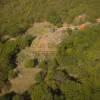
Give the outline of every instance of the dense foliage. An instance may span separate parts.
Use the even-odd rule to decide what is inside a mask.
[[[14,40],[9,40],[5,42],[4,43],[0,42],[0,89],[3,87],[8,80],[8,76],[10,75],[8,75],[10,71],[14,69],[16,66],[16,56],[19,51],[27,46],[29,46],[31,42],[32,38],[32,37],[25,35],[27,36],[23,36],[19,37],[21,36],[18,37]]]
[[[81,14],[85,14],[87,15],[89,20],[94,20],[92,19],[96,18],[100,16],[100,8],[99,3],[100,5],[100,0],[66,0],[0,0],[1,3],[2,1],[4,6],[0,8],[0,34],[15,34],[24,33],[31,24],[35,21],[41,21],[48,20],[53,23],[58,25],[59,26],[60,26],[62,22],[72,22],[74,18],[75,17]],[[1,6],[2,4],[2,3],[0,4]]]
[[[31,87],[24,93],[19,93],[19,94],[11,92],[7,94],[0,96],[0,100],[99,100],[100,98],[100,61],[100,24],[94,23],[95,19],[100,17],[100,0],[0,0],[0,93],[2,93],[2,90],[7,91],[10,87],[9,80],[17,76],[17,71],[13,70],[17,67],[17,63],[21,64],[28,68],[32,68],[36,67],[41,69],[40,73],[37,74],[36,79],[36,83]],[[34,38],[29,35],[25,35],[27,34],[26,30],[35,22],[39,22],[42,21],[48,21],[59,27],[64,23],[70,23],[74,25],[78,25],[87,22],[91,21],[93,23],[89,23],[89,27],[83,30],[74,29],[70,29],[66,30],[70,35],[64,38],[64,39],[58,47],[57,54],[53,57],[49,58],[49,57],[41,59],[41,58],[31,56],[27,54],[25,56],[23,51],[30,52],[30,49],[25,47],[30,46]],[[85,15],[87,18],[80,20],[77,19],[79,15]]]
[[[72,80],[66,81],[61,85],[61,90],[65,93],[66,97],[72,100],[74,99],[79,100],[83,100],[85,98],[87,100],[91,100],[89,99],[96,100],[94,99],[99,100],[100,96],[99,94],[100,92],[100,81],[98,80],[100,77],[99,73],[100,67],[100,32],[100,25],[96,26],[94,26],[87,29],[83,31],[79,31],[75,33],[68,39],[66,39],[62,42],[58,52],[58,56],[57,56],[59,64],[61,65],[60,69],[63,69],[67,71],[72,78]]]
[[[100,66],[100,25],[95,25],[83,31],[73,31],[72,34],[69,38],[65,38],[64,40],[61,44],[58,49],[58,53],[55,59],[51,60],[43,61],[43,62],[40,67],[43,68],[43,71],[38,74],[36,78],[37,82],[37,84],[33,86],[33,91],[31,95],[32,95],[32,100],[36,100],[44,98],[43,100],[47,99],[45,100],[85,100],[99,100],[100,96],[99,94],[100,92],[100,79],[99,81],[100,76],[99,74]],[[41,86],[41,81],[43,86]],[[45,97],[48,95],[48,98]],[[50,92],[45,92],[48,91]]]

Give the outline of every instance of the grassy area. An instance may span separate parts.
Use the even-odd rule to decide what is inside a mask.
[[[76,0],[72,1],[72,0],[53,0],[19,0],[5,0],[8,2],[5,2],[3,7],[0,8],[0,34],[13,34],[24,33],[31,24],[35,21],[41,21],[48,20],[53,23],[56,24],[60,25],[63,22],[70,22],[72,21],[74,17],[79,16],[77,15],[82,14],[84,13],[88,15],[90,20],[100,16],[100,8],[99,3],[100,5],[100,0],[87,0],[89,1]],[[3,2],[2,0],[0,1]],[[2,3],[1,4],[2,6]]]
[[[0,90],[4,85],[5,87],[5,85],[8,80],[9,72],[13,70],[15,67],[16,69],[17,64],[16,66],[16,61],[17,55],[19,52],[19,51],[28,46],[29,46],[32,40],[32,37],[28,36],[22,36],[20,37],[20,36],[15,39],[16,40],[11,41],[13,40],[9,40],[3,43],[0,42]]]
[[[7,90],[10,85],[8,81],[9,81],[9,77],[16,77],[16,73],[12,70],[15,69],[18,64],[25,69],[23,72],[23,77],[17,77],[12,85],[14,89],[17,88],[23,90],[28,86],[25,93],[18,93],[20,94],[14,93],[12,96],[12,93],[0,97],[0,99],[5,100],[16,100],[14,99],[23,100],[67,100],[99,100],[100,96],[100,74],[99,76],[100,70],[100,24],[92,23],[97,20],[95,19],[100,17],[100,0],[0,0],[0,93],[2,93],[2,89]],[[62,23],[81,24],[85,22],[89,22],[90,20],[91,22],[90,26],[83,30],[73,29],[66,30],[69,34],[66,38],[66,36],[57,49],[58,50],[54,56],[55,57],[43,57],[45,58],[34,57],[33,52],[30,47],[35,50],[35,48],[38,47],[37,43],[41,47],[40,43],[44,41],[42,44],[44,45],[43,49],[45,49],[46,45],[48,39],[52,41],[53,37],[57,43],[59,36],[58,31],[56,35],[51,35],[52,31],[56,31],[55,26],[61,27]],[[32,88],[28,89],[32,85],[34,80],[33,76],[34,72],[33,73],[32,67],[38,67],[42,69],[40,73],[36,77],[36,83]],[[86,20],[83,19],[82,21],[77,19],[79,15],[86,15]],[[37,37],[38,40],[34,41],[34,35],[38,34]],[[41,22],[42,20],[46,24],[40,23],[36,23],[33,25],[34,22]],[[11,38],[10,35],[17,36]],[[42,41],[41,38],[44,34]],[[25,67],[21,66],[24,64]],[[52,37],[49,39],[50,35]],[[32,83],[30,86],[30,81]],[[39,39],[40,33],[41,35]],[[36,47],[34,48],[34,44]],[[50,23],[46,22],[49,21]],[[40,41],[39,43],[36,42]],[[24,68],[29,67],[31,68]]]
[[[75,35],[72,35],[68,40],[68,38],[63,41],[58,52],[58,54],[57,58],[59,63],[61,67],[59,68],[64,69],[73,76],[79,78],[79,79],[82,83],[81,84],[83,85],[78,85],[77,81],[76,83],[69,81],[63,82],[65,83],[61,85],[62,90],[65,94],[67,99],[68,98],[71,99],[71,100],[76,98],[76,100],[83,100],[84,97],[87,100],[93,99],[94,100],[99,100],[100,95],[98,95],[100,91],[99,92],[100,86],[100,81],[98,80],[100,77],[99,73],[100,67],[100,34],[100,25],[96,26],[94,26],[87,29],[83,31],[79,31],[75,33],[74,31],[74,33]],[[78,92],[76,92],[77,90]],[[78,95],[76,94],[78,93]]]

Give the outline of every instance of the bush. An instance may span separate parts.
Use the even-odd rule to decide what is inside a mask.
[[[36,59],[26,59],[26,60],[24,64],[25,67],[30,68],[36,67],[38,63],[38,60]]]
[[[32,100],[52,100],[52,95],[48,89],[48,87],[43,83],[39,83],[41,84],[38,84],[34,86],[33,87],[32,91],[31,92],[31,96]]]
[[[83,100],[85,98],[87,100],[93,99],[99,100],[99,96],[100,97],[98,94],[100,92],[95,90],[100,88],[100,81],[98,79],[100,76],[98,71],[100,67],[99,59],[100,57],[99,52],[100,54],[100,38],[99,40],[100,34],[99,35],[100,29],[100,25],[96,26],[94,26],[87,29],[83,31],[77,31],[77,34],[74,34],[67,38],[62,42],[60,47],[59,47],[57,59],[63,69],[64,66],[64,68],[73,78],[72,77],[70,81],[69,77],[66,82],[66,79],[62,85],[61,83],[61,89],[65,95],[67,99],[73,100],[71,99],[79,100]],[[76,76],[80,82],[73,80]]]
[[[12,79],[17,77],[18,75],[18,73],[13,70],[10,70],[8,76],[9,79]]]
[[[17,55],[21,49],[26,48],[24,47],[29,46],[32,41],[32,37],[28,36],[23,36],[19,38],[19,35],[16,39],[15,37],[15,41],[13,41],[13,42],[9,40],[3,43],[0,43],[0,72],[1,70],[0,75],[0,88],[2,88],[5,84],[9,77],[15,77],[16,75],[17,74],[12,72],[12,71],[15,67],[16,69],[17,64],[16,66],[16,59]]]
[[[17,95],[13,96],[12,100],[24,100],[23,96],[15,94]]]
[[[36,82],[39,83],[44,82],[45,77],[46,73],[46,71],[42,71],[38,73],[35,78]]]
[[[28,46],[30,46],[33,40],[33,37],[29,35],[25,35],[21,36],[18,36],[16,40],[16,44],[18,45],[20,49],[22,49]]]
[[[48,16],[48,21],[59,27],[62,26],[63,23],[61,17],[59,16],[54,12],[52,13]]]
[[[30,26],[30,25],[34,23],[34,21],[41,21],[48,20],[53,23],[59,26],[61,26],[61,23],[64,22],[73,22],[73,19],[77,16],[84,13],[89,16],[90,16],[89,19],[92,20],[96,20],[94,19],[100,16],[100,13],[96,13],[99,12],[100,12],[100,5],[99,7],[100,0],[90,0],[86,1],[78,0],[71,1],[71,0],[52,0],[40,0],[36,2],[36,0],[24,0],[26,1],[18,0],[19,1],[11,0],[5,0],[7,1],[3,7],[1,6],[0,9],[0,34],[14,34],[12,35],[18,34],[16,35],[21,34],[25,33],[25,32]],[[4,1],[2,0],[2,2],[6,2]],[[0,5],[2,5],[2,3],[0,3]],[[13,11],[12,9],[13,7]],[[19,10],[20,9],[22,10]]]
[[[0,77],[0,81],[4,82],[2,83],[4,84],[8,79],[8,72],[16,67],[16,54],[17,54],[19,50],[17,46],[14,42],[7,42],[3,44],[2,43],[0,50],[1,48],[0,53],[0,57],[1,55],[0,60],[0,68],[1,72],[0,73],[1,73]]]

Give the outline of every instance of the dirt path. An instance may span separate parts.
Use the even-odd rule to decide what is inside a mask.
[[[64,36],[68,36],[68,33],[66,31],[68,27],[67,26],[63,26],[60,28],[58,28],[54,26],[55,27],[52,27],[48,28],[48,31],[46,30],[47,33],[45,33],[41,35],[38,36],[33,42],[30,48],[31,48],[32,52],[38,52],[39,54],[43,54],[54,53],[52,52],[56,53],[56,49],[59,44],[60,44],[64,37]]]
[[[21,73],[20,73],[19,77],[16,78],[10,81],[12,85],[11,90],[12,91],[16,92],[17,93],[22,93],[28,89],[31,87],[29,86],[32,86],[35,82],[35,77],[38,72],[40,72],[40,69],[38,68],[20,68]]]
[[[63,32],[66,31],[67,27],[63,26],[64,27],[58,28],[56,27],[51,25],[51,24],[44,22],[46,23],[35,24],[35,28],[33,28],[33,31],[34,29],[36,33],[37,31],[38,35],[37,38],[33,41],[32,45],[29,47],[30,51],[28,50],[30,52],[26,52],[26,53],[30,53],[30,55],[33,53],[37,52],[43,55],[54,52],[56,53],[56,49],[58,44],[61,43],[61,42],[66,34],[68,35],[67,32]],[[9,92],[12,91],[16,92],[17,93],[22,93],[30,88],[35,82],[35,78],[36,74],[40,72],[42,70],[37,67],[38,68],[27,68],[23,67],[18,64],[18,67],[17,68],[20,72],[19,76],[14,79],[10,80],[11,84],[11,90],[10,88]],[[11,40],[14,41],[12,40],[16,40],[12,38]],[[39,31],[40,32],[42,33],[40,35]],[[31,31],[29,30],[28,30],[29,32]],[[31,30],[32,31],[32,27]],[[40,27],[40,30],[39,29]]]
[[[41,55],[41,52],[43,56],[44,55],[48,53],[56,52],[56,48],[59,43],[61,43],[61,42],[66,34],[69,35],[65,32],[63,31],[66,31],[67,27],[63,26],[64,27],[53,29],[56,27],[51,27],[48,23],[44,23],[46,25],[43,25],[43,23],[40,25],[39,24],[38,22],[39,27],[41,27],[40,29],[45,31],[43,32],[48,32],[43,34],[38,35],[38,37],[34,40],[32,44],[29,48],[30,50],[31,48],[31,51],[27,53],[31,53],[30,54],[35,52],[39,52]],[[26,90],[33,84],[35,83],[35,75],[39,72],[40,72],[41,69],[37,68],[26,68],[18,65],[17,69],[20,70],[20,74],[17,78],[13,79],[10,81],[12,85],[11,90],[17,92],[17,93],[21,93]],[[46,27],[48,26],[51,28]],[[37,25],[34,26],[37,27]],[[54,31],[51,30],[55,29],[54,30]],[[40,30],[36,31],[39,32],[39,31]]]

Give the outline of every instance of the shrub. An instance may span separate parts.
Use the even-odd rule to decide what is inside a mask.
[[[24,100],[24,97],[20,95],[15,94],[17,95],[13,96],[12,100]]]
[[[48,21],[54,24],[55,25],[59,26],[58,27],[62,26],[62,22],[63,24],[61,17],[59,16],[54,12],[48,16]]]
[[[38,64],[38,60],[36,59],[26,59],[25,64],[24,62],[24,66],[28,68],[28,67],[31,68],[36,67]]]
[[[99,94],[98,96],[99,91],[96,91],[97,87],[99,90],[100,86],[100,81],[98,79],[100,76],[98,72],[99,67],[100,65],[99,61],[100,55],[99,56],[100,50],[100,39],[98,38],[100,34],[99,35],[100,29],[100,25],[96,26],[94,26],[87,29],[83,31],[77,31],[77,34],[75,34],[71,35],[67,40],[67,38],[62,42],[60,48],[59,46],[58,57],[57,55],[58,63],[59,61],[62,68],[64,67],[65,69],[69,74],[69,75],[73,76],[73,78],[77,77],[80,81],[81,83],[78,82],[74,80],[69,80],[69,77],[66,82],[66,79],[62,85],[61,83],[61,89],[65,95],[67,99],[71,99],[70,100],[74,99],[79,100],[83,100],[85,98],[86,100],[95,99],[99,100]]]
[[[73,19],[77,16],[84,13],[88,15],[90,20],[94,20],[96,18],[100,16],[100,13],[96,13],[99,12],[100,12],[100,7],[99,5],[100,1],[98,0],[90,0],[86,1],[78,0],[70,1],[72,0],[62,0],[64,1],[58,0],[60,1],[54,0],[40,0],[36,2],[36,0],[24,0],[26,1],[18,0],[19,1],[11,0],[5,0],[8,1],[4,4],[5,6],[2,7],[1,5],[4,5],[1,3],[0,4],[0,34],[14,34],[12,35],[18,34],[16,35],[21,34],[25,33],[25,32],[30,26],[35,21],[41,21],[48,20],[53,23],[59,26],[61,26],[61,23],[66,21],[69,22],[73,22]],[[2,2],[6,2],[4,1],[2,0]],[[12,9],[13,7],[13,11]],[[19,10],[20,9],[22,10]]]
[[[18,73],[13,70],[10,70],[8,76],[9,79],[12,79],[17,77]]]
[[[26,46],[30,46],[32,42],[33,38],[32,36],[28,35],[24,35],[22,36],[18,36],[16,40],[16,43],[19,47],[21,49],[25,48]]]
[[[46,71],[42,71],[38,73],[35,78],[36,82],[39,83],[44,82],[45,77],[46,73]]]
[[[32,100],[52,100],[52,95],[48,89],[48,87],[43,83],[39,83],[41,84],[35,84],[37,85],[33,86],[33,88],[31,92],[31,96]]]

